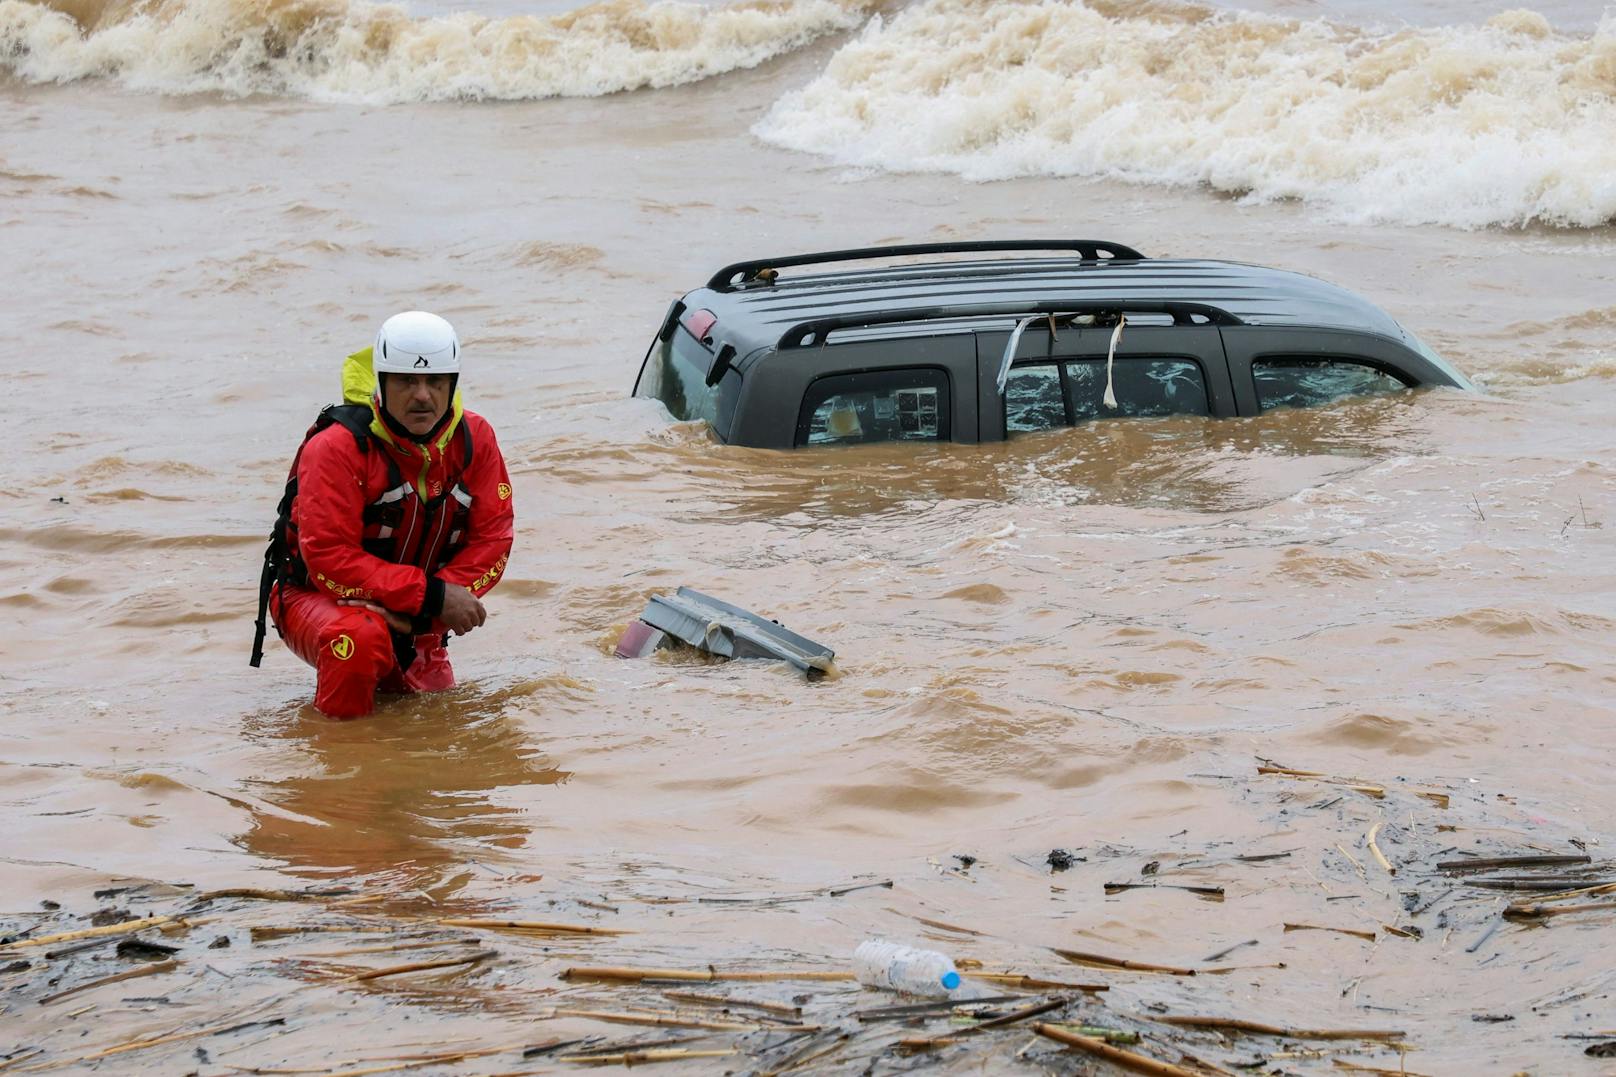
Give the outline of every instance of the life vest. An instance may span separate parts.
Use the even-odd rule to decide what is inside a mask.
[[[468,422],[458,424],[463,451],[458,470],[448,476],[440,493],[424,498],[413,482],[404,478],[394,457],[378,445],[388,469],[387,488],[363,509],[362,549],[374,556],[393,563],[415,565],[430,575],[450,561],[462,548],[473,497],[460,482],[473,460],[474,445]],[[264,558],[250,664],[257,668],[262,662],[269,598],[275,586],[309,586],[309,570],[300,555],[297,530],[292,521],[292,508],[297,495],[299,461],[309,440],[332,425],[340,425],[352,434],[361,453],[368,454],[377,438],[370,428],[374,413],[369,406],[351,403],[324,407],[303,438],[293,460]]]

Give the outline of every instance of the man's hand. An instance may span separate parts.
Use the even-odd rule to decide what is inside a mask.
[[[371,601],[358,599],[338,599],[338,605],[343,606],[357,607],[367,609],[381,616],[393,632],[404,635],[412,635],[412,627],[410,618]]]
[[[445,587],[440,619],[447,628],[459,635],[464,635],[485,623],[487,614],[484,605],[469,589],[459,585],[449,584]]]

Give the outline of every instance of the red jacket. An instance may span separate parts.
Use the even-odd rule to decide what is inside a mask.
[[[393,436],[379,419],[372,425],[367,448],[362,451],[352,432],[340,424],[328,426],[303,445],[297,467],[297,493],[289,517],[297,551],[308,571],[308,586],[339,598],[364,598],[406,615],[436,614],[442,603],[442,589],[429,584],[431,578],[470,588],[479,598],[491,590],[504,573],[512,544],[514,514],[508,472],[491,425],[467,410],[451,420],[426,446]],[[470,466],[466,465],[467,433],[471,449]],[[436,514],[424,511],[436,503]]]

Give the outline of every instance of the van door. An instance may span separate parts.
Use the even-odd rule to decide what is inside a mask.
[[[1047,319],[1029,324],[1019,340],[1003,397],[995,385],[1012,329],[978,331],[977,338],[978,374],[977,397],[981,440],[999,440],[1020,433],[1107,418],[1193,414],[1227,417],[1238,414],[1219,329],[1212,325],[1127,324],[1123,329],[1109,373],[1106,363],[1114,328],[1097,326],[1058,326],[1052,335]],[[1117,401],[1114,409],[1103,402],[1108,378]]]

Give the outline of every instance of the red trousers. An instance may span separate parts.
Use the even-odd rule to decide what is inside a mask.
[[[436,691],[454,687],[454,677],[441,634],[415,636],[415,657],[406,670],[400,670],[388,626],[380,615],[362,607],[342,606],[325,593],[302,587],[288,587],[271,592],[270,608],[278,628],[289,649],[317,670],[316,708],[328,717],[343,719],[361,717],[373,711],[376,692],[405,693]]]

